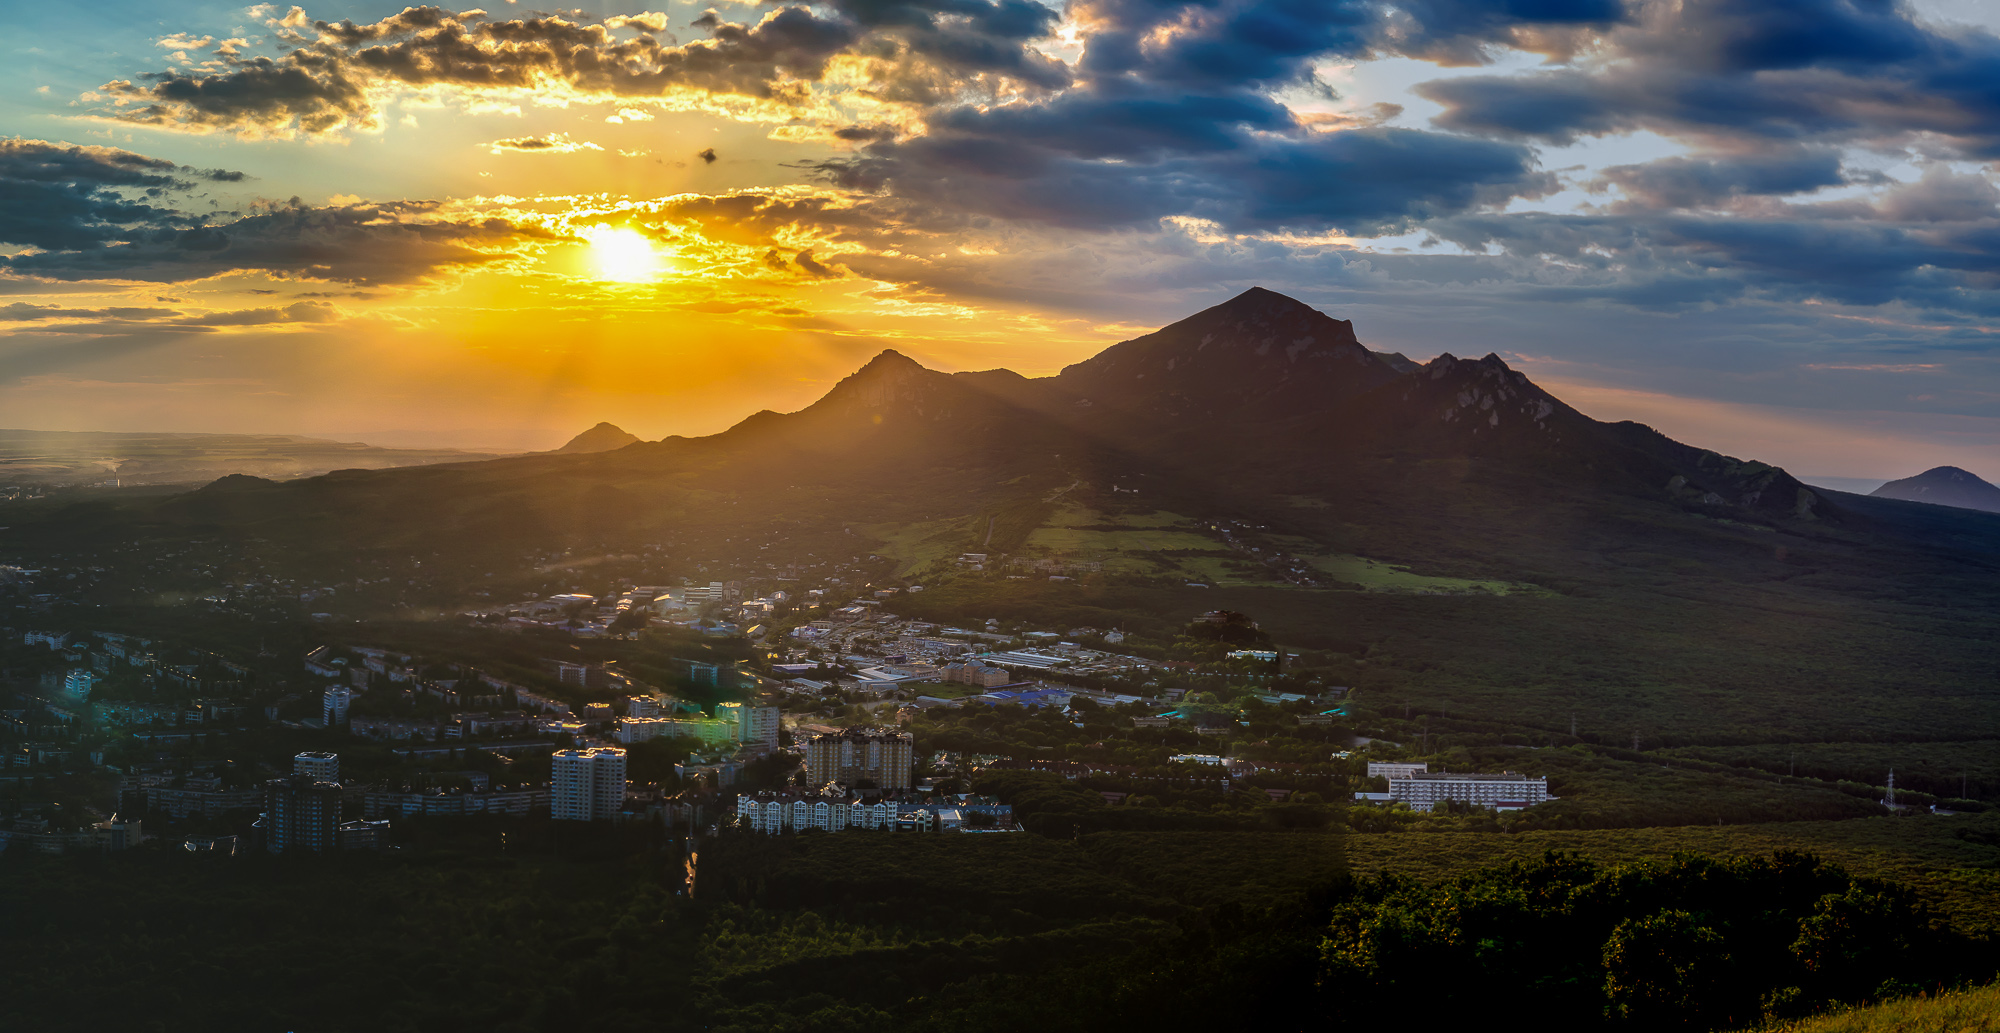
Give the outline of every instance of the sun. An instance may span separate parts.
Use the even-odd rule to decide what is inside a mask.
[[[629,227],[592,226],[583,229],[580,234],[589,241],[592,260],[601,278],[623,282],[638,282],[655,279],[661,269],[661,257],[647,237]]]

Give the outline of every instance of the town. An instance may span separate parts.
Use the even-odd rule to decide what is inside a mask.
[[[1110,806],[1197,794],[1206,806],[1345,798],[1425,813],[1441,800],[1504,812],[1548,801],[1546,778],[1426,772],[1424,763],[1383,761],[1409,751],[1351,733],[1349,689],[1283,673],[1284,655],[1261,641],[1248,618],[1222,610],[1194,615],[1189,626],[1218,640],[1202,664],[1123,652],[1119,629],[1037,628],[990,619],[965,627],[903,617],[884,605],[924,591],[920,584],[751,589],[738,580],[664,586],[621,584],[599,595],[576,589],[458,614],[451,639],[422,650],[331,634],[291,655],[265,644],[237,655],[179,640],[107,629],[7,628],[6,672],[17,688],[7,708],[0,847],[37,850],[128,849],[160,839],[190,851],[337,851],[394,847],[398,821],[475,815],[652,824],[686,840],[734,828],[768,834],[852,831],[998,833],[1023,829],[1011,805],[974,787],[1006,772],[1045,772],[1084,782]],[[983,711],[1042,715],[1093,742],[1074,749],[966,749],[960,731]],[[28,570],[13,585],[33,611],[49,609]]]

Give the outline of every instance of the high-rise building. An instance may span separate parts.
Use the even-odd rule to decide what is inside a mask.
[[[814,736],[807,744],[807,771],[812,784],[821,786],[834,781],[854,786],[866,780],[881,789],[906,789],[911,787],[913,739],[910,733],[868,728],[850,728],[837,732]]]
[[[325,853],[339,848],[337,830],[340,823],[341,788],[338,784],[316,781],[308,775],[295,775],[267,782],[266,809],[261,823],[267,850],[275,854],[298,851]]]
[[[337,753],[325,752],[303,752],[295,756],[293,774],[309,777],[316,782],[339,783],[339,757]]]
[[[734,738],[745,745],[768,750],[777,749],[780,723],[779,709],[775,707],[761,707],[743,703],[718,703],[714,712],[717,718],[732,722],[735,728]]]
[[[623,749],[599,747],[587,749],[557,751],[552,758],[551,814],[554,819],[587,821],[612,817],[623,807],[626,784],[626,753]]]
[[[352,696],[350,690],[344,686],[336,685],[327,688],[323,695],[323,723],[326,728],[345,727],[348,722],[348,712]]]
[[[78,668],[68,672],[64,680],[63,693],[72,700],[80,703],[88,699],[96,681],[96,676],[88,669]]]

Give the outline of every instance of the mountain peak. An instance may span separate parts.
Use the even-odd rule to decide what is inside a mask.
[[[1226,301],[1149,334],[1111,347],[1092,358],[1065,368],[1057,378],[1058,387],[1099,413],[1149,414],[1169,418],[1279,418],[1306,413],[1332,400],[1366,391],[1398,376],[1400,368],[1359,344],[1350,322],[1329,316],[1296,299],[1255,286]]]
[[[1939,466],[1912,477],[1888,482],[1873,492],[1874,496],[2000,513],[2000,488],[1965,470],[1950,466]]]
[[[926,369],[921,364],[893,349],[885,349],[858,370],[856,375],[866,374],[872,371],[878,373],[894,370],[919,370]]]
[[[560,453],[591,453],[615,450],[643,440],[608,422],[601,422],[571,439],[556,451]]]
[[[812,408],[817,409],[850,407],[877,408],[908,400],[934,378],[950,379],[893,349],[885,349],[858,370],[844,378]]]

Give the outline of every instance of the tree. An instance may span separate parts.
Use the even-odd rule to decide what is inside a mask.
[[[1756,1014],[1732,1014],[1735,1001],[1724,991],[1731,962],[1725,938],[1684,910],[1664,910],[1645,917],[1622,921],[1613,931],[1604,948],[1606,1013],[1634,1027],[1642,1029],[1713,1028],[1731,1017],[1746,1021]]]

